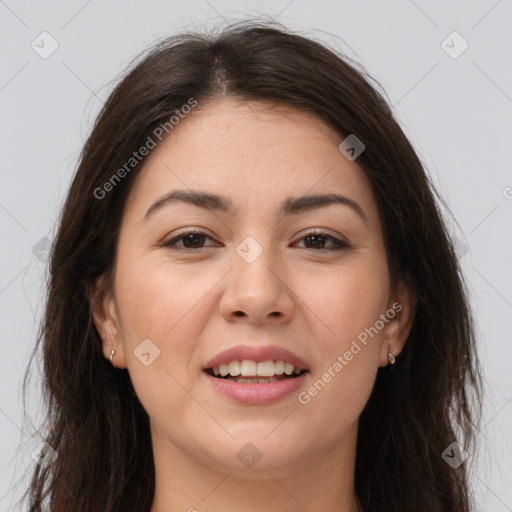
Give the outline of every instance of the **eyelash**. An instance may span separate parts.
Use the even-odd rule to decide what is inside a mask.
[[[319,236],[329,240],[336,246],[332,248],[322,248],[318,249],[310,248],[304,248],[308,251],[316,253],[320,251],[327,252],[335,250],[346,249],[352,247],[347,243],[332,236],[325,233],[312,231],[302,236],[299,241],[312,236]],[[161,246],[182,252],[197,253],[200,249],[204,249],[206,247],[193,248],[181,247],[174,244],[179,241],[192,234],[201,235],[211,239],[206,233],[195,230],[190,230],[179,235],[163,243]]]

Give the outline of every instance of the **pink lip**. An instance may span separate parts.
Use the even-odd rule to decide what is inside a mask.
[[[205,364],[204,369],[217,367],[224,363],[228,363],[235,360],[240,360],[247,359],[259,362],[269,360],[286,362],[294,365],[294,367],[304,370],[309,369],[307,363],[291,352],[281,347],[273,345],[259,346],[239,345],[226,350],[218,354]]]
[[[202,373],[215,390],[227,397],[241,403],[249,405],[261,405],[273,403],[298,390],[304,382],[309,372],[305,372],[296,377],[272,383],[253,384],[239,383],[233,381],[212,376],[206,372]]]

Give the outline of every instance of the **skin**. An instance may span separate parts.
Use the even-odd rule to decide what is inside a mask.
[[[105,358],[115,349],[114,365],[127,369],[137,394],[150,418],[157,487],[151,512],[235,510],[239,511],[358,511],[354,490],[354,465],[358,419],[370,395],[378,367],[388,365],[388,352],[399,355],[407,338],[414,316],[414,299],[401,282],[392,294],[381,222],[368,179],[356,161],[350,161],[337,149],[343,138],[315,116],[281,105],[225,99],[197,107],[152,152],[129,195],[121,227],[112,288],[99,278],[92,297],[94,322],[102,339]],[[308,390],[350,347],[359,334],[374,324],[396,302],[403,308],[352,358],[308,404],[299,403],[296,392],[271,405],[242,405],[215,392],[201,371],[208,360],[221,351],[238,344],[283,346],[308,362],[310,373],[300,391]],[[175,189],[192,189],[227,196],[233,203],[237,215],[209,211],[180,202],[167,205],[143,220],[147,210],[163,195]],[[278,215],[278,208],[285,198],[319,193],[340,193],[359,203],[367,222],[348,206],[335,204],[286,217]],[[161,246],[190,227],[206,233],[207,237],[189,244],[196,253]],[[254,262],[248,264],[235,250],[247,236],[252,236],[264,250]],[[133,353],[144,339],[151,339],[161,354],[147,367]],[[236,455],[250,441],[263,456],[249,469]],[[339,249],[327,238],[316,244],[304,236],[315,229],[349,243],[351,247]],[[185,247],[183,238],[176,247]]]

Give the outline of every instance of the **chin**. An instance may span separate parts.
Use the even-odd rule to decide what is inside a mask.
[[[274,421],[270,427],[263,434],[260,429],[256,430],[246,429],[243,435],[241,433],[225,443],[218,443],[208,450],[211,458],[221,465],[231,470],[240,471],[240,475],[244,475],[278,469],[296,471],[298,459],[303,451],[297,447],[308,446],[307,441],[301,442],[294,441],[292,436],[283,439],[281,435],[276,435],[274,440],[272,432],[278,422]]]

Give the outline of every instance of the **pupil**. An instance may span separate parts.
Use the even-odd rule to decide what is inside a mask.
[[[317,240],[312,242],[315,247],[322,246],[323,248],[323,244],[322,242],[324,238],[323,236],[319,235],[311,235],[307,237],[306,236],[306,240]]]
[[[201,234],[196,233],[192,233],[187,235],[183,238],[183,242],[186,247],[189,247],[188,242],[193,242],[191,243],[195,246],[198,242],[197,239],[204,236]]]

